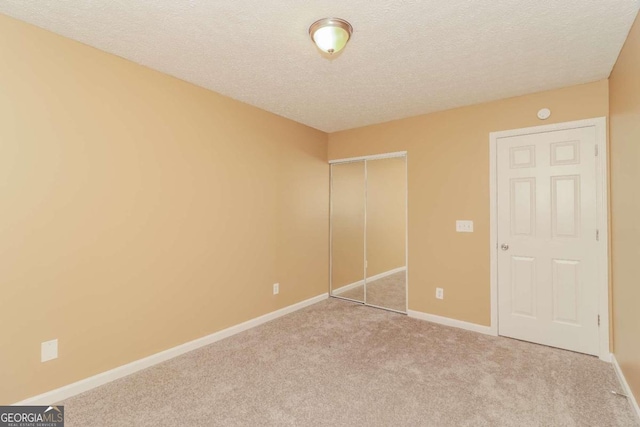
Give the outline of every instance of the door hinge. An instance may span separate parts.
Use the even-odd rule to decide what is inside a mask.
[[[599,241],[599,230],[596,230],[596,241]]]
[[[595,145],[595,156],[598,156],[599,154],[599,150],[598,145]]]
[[[598,315],[598,326],[600,326],[600,315]]]

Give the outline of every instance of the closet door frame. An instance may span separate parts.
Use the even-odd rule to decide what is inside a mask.
[[[409,269],[409,242],[408,230],[409,226],[408,219],[408,155],[407,151],[395,152],[373,155],[355,157],[331,160],[328,162],[331,166],[340,164],[360,162],[364,162],[365,185],[364,194],[364,203],[365,207],[364,218],[364,225],[365,229],[364,238],[363,257],[365,261],[365,265],[363,274],[364,298],[363,302],[333,295],[332,281],[333,277],[333,206],[333,170],[330,166],[330,193],[329,241],[330,245],[329,274],[329,295],[332,297],[359,303],[373,307],[395,312],[402,314],[407,314],[408,310],[409,294],[409,279],[408,275]],[[405,223],[405,311],[400,311],[384,307],[368,304],[366,296],[367,288],[367,235],[366,231],[367,227],[367,192],[368,188],[367,173],[367,161],[385,159],[391,158],[405,158]]]

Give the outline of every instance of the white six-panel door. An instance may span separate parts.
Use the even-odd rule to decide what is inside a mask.
[[[589,354],[597,355],[599,351],[598,310],[598,276],[596,174],[596,130],[594,126],[501,138],[497,139],[498,289],[498,330],[501,335]]]

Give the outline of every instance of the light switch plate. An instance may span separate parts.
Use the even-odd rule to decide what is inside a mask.
[[[41,362],[44,362],[58,358],[58,339],[51,340],[41,343]]]
[[[456,223],[456,231],[459,232],[473,232],[474,230],[473,225],[473,221],[471,220],[457,220]]]

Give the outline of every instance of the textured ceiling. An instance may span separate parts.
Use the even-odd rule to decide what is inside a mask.
[[[331,132],[481,102],[598,80],[608,77],[638,9],[638,0],[311,0],[0,0],[0,12],[166,73],[324,131]],[[354,36],[343,52],[331,60],[321,56],[306,33],[311,22],[329,15],[344,18],[354,26]]]

